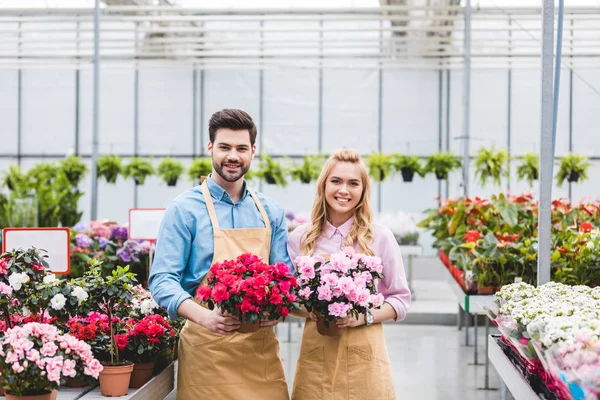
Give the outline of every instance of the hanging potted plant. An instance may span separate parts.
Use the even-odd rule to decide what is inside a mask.
[[[448,174],[453,171],[461,167],[462,165],[459,157],[449,153],[438,152],[434,154],[427,157],[424,169],[427,173],[433,172],[438,180],[444,180],[448,178]]]
[[[591,166],[588,158],[581,155],[570,153],[560,159],[560,167],[556,176],[557,184],[560,188],[565,179],[569,182],[582,182],[588,179],[587,172]]]
[[[507,168],[508,155],[506,150],[501,149],[496,151],[493,146],[491,149],[481,148],[478,153],[474,161],[475,169],[475,176],[484,188],[490,178],[497,186],[501,186],[501,177],[507,174],[506,166]]]
[[[319,177],[323,162],[321,157],[313,155],[311,156],[308,155],[303,157],[303,162],[300,164],[294,162],[292,166],[289,171],[291,178],[295,181],[299,181],[302,183],[307,184],[315,180]]]
[[[72,186],[78,186],[84,176],[87,172],[87,165],[79,159],[80,157],[71,155],[65,159],[60,161],[60,165],[59,170],[65,175]]]
[[[104,155],[97,158],[97,177],[104,177],[108,183],[114,184],[119,176],[122,172],[122,166],[120,157],[117,155]]]
[[[123,350],[127,344],[126,336],[115,334],[119,318],[115,315],[117,311],[122,315],[126,314],[133,298],[131,288],[138,284],[134,274],[126,267],[117,266],[108,277],[103,277],[101,262],[92,258],[90,269],[84,274],[85,287],[89,296],[89,304],[95,304],[97,308],[93,310],[108,315],[110,343],[108,347],[100,350],[107,352],[109,360],[103,362],[104,368],[99,377],[100,388],[103,396],[122,396],[127,394],[134,363],[126,360],[121,360],[119,350]]]
[[[178,180],[184,170],[184,167],[182,163],[172,158],[168,157],[160,161],[157,167],[157,175],[161,177],[167,184],[169,186],[176,186]]]
[[[124,177],[132,177],[134,180],[136,185],[143,185],[145,181],[146,177],[154,175],[155,171],[150,161],[137,157],[135,157],[124,167],[123,172]]]
[[[192,161],[192,165],[190,167],[188,171],[189,176],[192,181],[201,180],[201,177],[205,177],[211,174],[213,167],[211,158],[197,158]]]
[[[396,171],[401,173],[404,182],[412,182],[415,173],[423,177],[424,173],[418,156],[410,156],[398,154],[391,155],[391,161],[392,165]]]
[[[374,152],[369,156],[368,156],[366,161],[370,176],[377,182],[382,182],[390,175],[392,166],[391,156],[376,152]]]
[[[17,191],[25,189],[28,181],[27,177],[22,171],[21,167],[17,165],[10,165],[7,173],[4,173],[3,184],[7,188],[12,191]]]
[[[517,167],[516,171],[519,179],[523,180],[524,178],[532,187],[534,181],[539,178],[539,155],[532,153],[525,153],[521,160],[521,163]]]
[[[261,159],[258,166],[257,175],[263,179],[266,183],[271,184],[276,184],[284,187],[287,185],[287,181],[285,177],[286,173],[285,169],[281,165],[278,161],[273,160],[270,156],[266,155],[261,155]]]

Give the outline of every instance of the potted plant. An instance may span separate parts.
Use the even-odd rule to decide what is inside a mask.
[[[21,167],[16,165],[10,165],[7,173],[4,173],[3,184],[5,186],[12,191],[17,191],[25,189],[28,179],[26,175],[22,171]]]
[[[296,181],[300,181],[302,183],[307,184],[315,180],[319,177],[321,170],[323,162],[321,157],[314,155],[310,156],[308,155],[303,157],[303,162],[300,164],[294,162],[292,166],[289,170],[289,173],[292,179]]]
[[[67,334],[61,334],[57,327],[47,324],[32,322],[8,330],[0,340],[0,350],[4,356],[0,358],[0,372],[2,376],[2,386],[6,393],[7,400],[25,399],[50,400],[53,391],[58,389],[62,379],[69,377],[75,377],[79,372],[96,379],[103,369],[100,363],[93,356],[89,345]]]
[[[197,158],[192,161],[192,165],[190,167],[188,171],[189,176],[192,181],[199,180],[203,177],[205,177],[211,174],[213,167],[211,158]]]
[[[79,159],[81,157],[71,155],[65,159],[60,161],[60,165],[59,169],[65,175],[72,186],[77,186],[81,181],[83,177],[87,172],[87,165]]]
[[[333,253],[328,261],[321,257],[300,256],[296,258],[295,263],[299,278],[300,289],[298,293],[303,300],[307,310],[318,316],[317,327],[319,334],[329,336],[338,336],[342,334],[342,329],[338,328],[334,321],[338,318],[342,318],[350,315],[356,318],[371,308],[379,308],[383,303],[383,295],[377,292],[375,281],[383,277],[381,273],[383,267],[379,258],[357,254],[353,247],[344,247],[343,252]],[[355,293],[363,293],[363,299],[358,298]],[[336,265],[343,265],[349,268],[337,268]]]
[[[532,153],[525,153],[522,158],[520,163],[517,167],[516,171],[519,179],[526,179],[530,186],[532,186],[534,181],[539,178],[539,155]]]
[[[582,182],[588,179],[587,172],[591,166],[588,158],[581,155],[570,153],[563,157],[560,162],[560,167],[556,176],[557,184],[560,188],[565,179],[569,182]]]
[[[491,149],[481,148],[478,153],[474,161],[475,169],[475,176],[484,188],[489,179],[490,179],[499,186],[501,185],[501,177],[508,174],[506,170],[508,158],[508,153],[502,149],[496,151],[493,146]]]
[[[391,156],[376,152],[372,152],[372,154],[368,157],[366,161],[370,176],[377,182],[381,182],[385,180],[390,174],[392,166]]]
[[[59,167],[52,163],[36,163],[36,165],[28,171],[26,175],[32,183],[37,183],[37,185],[46,185],[50,186],[56,177],[59,170]]]
[[[134,180],[136,185],[143,185],[145,181],[146,177],[151,176],[155,173],[155,171],[150,161],[137,157],[133,157],[130,161],[123,169],[123,173],[124,177],[132,177]]]
[[[420,162],[419,157],[415,156],[410,156],[398,154],[391,155],[391,163],[395,170],[401,173],[404,182],[412,182],[415,173],[422,177],[424,174],[424,172]]]
[[[168,157],[160,161],[157,168],[157,175],[159,176],[166,182],[168,186],[176,186],[178,179],[184,171],[184,167],[182,163],[172,158]]]
[[[133,273],[129,272],[129,267],[116,266],[109,277],[102,276],[101,262],[92,258],[90,269],[84,274],[85,286],[90,298],[89,303],[97,305],[95,310],[108,316],[110,339],[110,346],[102,350],[108,351],[110,360],[103,363],[104,368],[99,377],[101,392],[103,396],[122,396],[127,394],[131,375],[133,368],[133,363],[129,361],[120,359],[119,347],[123,348],[126,343],[116,341],[116,313],[125,314],[132,299],[131,288],[138,284]]]
[[[440,152],[429,156],[426,159],[424,170],[428,173],[433,172],[438,180],[443,180],[448,178],[448,174],[453,171],[461,167],[461,162],[459,157],[449,153]]]
[[[268,155],[264,154],[265,155],[261,155],[261,159],[258,166],[257,175],[263,179],[266,183],[271,184],[277,184],[283,187],[287,185],[286,175],[286,171],[279,162],[274,160]]]
[[[297,296],[297,281],[286,264],[280,263],[268,265],[259,257],[249,253],[238,256],[236,260],[226,260],[221,263],[215,263],[210,268],[207,284],[199,287],[196,295],[197,299],[206,303],[211,310],[216,306],[224,313],[228,313],[239,317],[241,325],[237,332],[244,333],[256,332],[260,327],[260,319],[271,319],[275,320],[289,315],[290,309],[299,307]]]
[[[104,177],[108,183],[114,184],[120,173],[122,173],[122,166],[120,157],[117,155],[104,155],[97,158],[97,177]]]

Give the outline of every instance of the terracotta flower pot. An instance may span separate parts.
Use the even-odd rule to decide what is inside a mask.
[[[495,290],[495,286],[481,286],[477,285],[477,293],[480,294],[493,294]]]
[[[154,368],[155,362],[149,362],[147,363],[135,363],[134,365],[129,384],[129,388],[140,388],[149,381],[152,377],[152,373]]]
[[[242,333],[250,333],[258,331],[260,328],[260,319],[259,319],[254,323],[247,323],[245,322],[245,318],[242,314],[242,316],[240,319],[241,321],[240,328],[238,328],[237,332]]]
[[[49,392],[49,393],[37,395],[31,395],[19,396],[6,393],[5,395],[7,400],[52,400],[53,398],[53,392]]]
[[[320,334],[324,336],[338,336],[342,335],[343,331],[343,328],[338,328],[335,322],[336,321],[329,321],[329,328],[325,327],[325,321],[323,318],[319,318],[317,322],[317,329],[319,333]]]
[[[131,364],[117,366],[105,365],[99,376],[99,382],[102,396],[110,396],[112,397],[123,396],[127,394],[130,380],[134,365]]]

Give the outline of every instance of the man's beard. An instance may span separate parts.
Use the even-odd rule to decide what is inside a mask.
[[[232,164],[240,166],[239,173],[229,173],[224,170],[224,166],[217,163],[213,160],[213,167],[216,173],[224,180],[228,182],[236,182],[241,178],[249,171],[250,165],[245,166],[241,163],[224,163],[227,164]]]

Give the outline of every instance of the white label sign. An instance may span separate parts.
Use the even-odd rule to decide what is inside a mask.
[[[129,210],[129,239],[134,240],[157,240],[159,229],[166,210],[165,208],[138,208]]]
[[[33,247],[39,250],[44,250],[47,252],[41,252],[41,255],[47,255],[46,260],[51,271],[56,274],[66,274],[70,272],[70,228],[5,228],[3,231],[3,251],[11,251],[21,249],[26,250]]]

